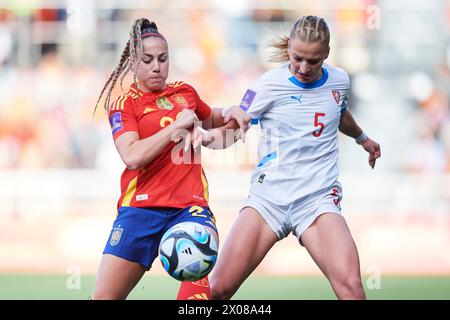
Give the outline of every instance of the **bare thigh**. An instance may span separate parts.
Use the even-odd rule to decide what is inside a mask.
[[[225,242],[222,250],[219,255],[217,264],[214,269],[211,279],[211,293],[213,299],[228,299],[237,291],[240,286],[251,273],[260,263],[270,249],[278,240],[277,236],[255,209],[250,207],[245,207],[239,214]]]
[[[329,280],[338,298],[353,298],[364,299],[364,293],[361,285],[360,266],[357,248],[346,223],[343,217],[334,213],[324,213],[317,218],[314,222],[301,236],[301,240],[308,252],[321,270]]]
[[[146,271],[144,267],[138,263],[129,261],[109,254],[104,254],[97,275],[96,283],[92,299],[97,300],[114,300],[125,299],[141,278]]]

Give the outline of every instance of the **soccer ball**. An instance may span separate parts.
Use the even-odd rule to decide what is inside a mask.
[[[217,260],[218,244],[216,239],[206,227],[200,224],[192,222],[184,222],[176,225],[169,229],[163,236],[159,246],[159,256],[165,270],[174,278],[181,281],[196,281],[208,275],[214,266]]]

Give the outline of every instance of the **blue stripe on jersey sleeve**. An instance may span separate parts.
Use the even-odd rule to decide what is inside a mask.
[[[277,152],[275,151],[263,157],[260,162],[257,166],[258,168],[261,167],[270,161],[277,158]]]

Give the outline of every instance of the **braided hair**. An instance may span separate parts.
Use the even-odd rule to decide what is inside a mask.
[[[102,89],[94,108],[94,114],[106,90],[107,92],[106,98],[104,104],[105,111],[109,108],[112,91],[116,85],[118,80],[120,80],[120,86],[123,92],[123,80],[130,70],[132,70],[134,74],[134,79],[136,79],[137,70],[142,58],[143,46],[142,40],[147,37],[154,36],[162,38],[167,43],[166,39],[159,32],[156,23],[152,22],[145,18],[139,18],[133,24],[130,33],[130,37],[123,50],[118,64],[109,77]]]

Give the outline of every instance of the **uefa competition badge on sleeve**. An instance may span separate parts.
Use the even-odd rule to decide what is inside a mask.
[[[256,92],[249,89],[248,89],[245,94],[242,100],[239,105],[242,110],[247,111],[251,105],[256,95]]]
[[[117,132],[123,129],[123,125],[120,112],[115,112],[110,118],[110,122],[112,130],[112,134],[114,135]]]

